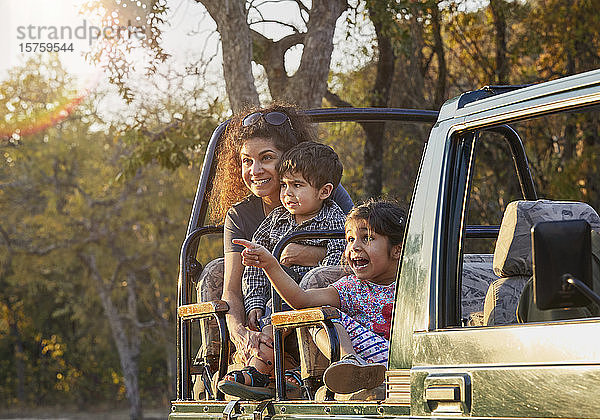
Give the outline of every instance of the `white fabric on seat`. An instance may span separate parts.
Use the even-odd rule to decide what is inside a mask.
[[[465,319],[468,326],[477,326],[482,325],[484,301],[489,285],[498,277],[494,274],[493,267],[493,254],[463,254],[461,297],[461,317]]]

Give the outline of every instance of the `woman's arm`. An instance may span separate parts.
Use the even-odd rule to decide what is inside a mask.
[[[243,265],[253,266],[262,268],[277,291],[284,300],[291,306],[296,309],[326,305],[340,307],[340,302],[338,293],[333,287],[329,287],[321,289],[316,289],[302,290],[296,283],[283,269],[279,263],[271,253],[264,247],[249,241],[238,239],[233,240],[233,242],[247,247],[241,254],[241,261]]]
[[[348,214],[354,205],[352,200],[348,193],[340,183],[334,190],[332,194],[332,198],[339,206],[345,214]]]
[[[283,249],[280,259],[280,263],[288,267],[294,265],[310,267],[319,265],[319,264],[326,256],[327,251],[326,247],[318,246],[303,245],[295,243],[290,243]]]
[[[235,345],[237,350],[246,353],[244,358],[248,360],[258,350],[260,341],[272,347],[272,337],[262,333],[248,330],[244,324],[245,320],[245,313],[242,294],[241,283],[242,274],[244,269],[241,254],[237,252],[225,252],[223,293],[222,298],[229,306],[229,310],[226,315],[226,320],[231,338]]]

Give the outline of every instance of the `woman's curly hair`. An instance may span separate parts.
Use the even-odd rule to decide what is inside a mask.
[[[263,138],[272,139],[275,147],[283,153],[300,142],[317,140],[317,134],[316,129],[307,116],[301,113],[296,106],[281,102],[275,102],[269,106],[246,108],[231,118],[226,128],[217,151],[217,168],[210,199],[211,219],[216,222],[223,222],[227,211],[231,206],[250,194],[249,190],[244,183],[241,174],[241,168],[240,151],[245,141],[251,138]],[[275,111],[285,113],[290,119],[281,125],[270,125],[262,116],[253,124],[247,127],[242,126],[243,117],[255,112],[267,113]]]

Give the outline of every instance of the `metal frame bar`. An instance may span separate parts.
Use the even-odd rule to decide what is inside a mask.
[[[182,318],[178,316],[177,325],[177,359],[178,363],[177,376],[177,398],[183,400],[188,400],[192,399],[191,369],[191,330],[190,325],[191,321]],[[189,233],[183,243],[180,253],[180,265],[177,295],[177,301],[178,307],[192,303],[190,298],[192,294],[189,272],[188,257],[192,254],[191,249],[195,250],[201,237],[208,234],[222,233],[224,227],[220,226],[206,226],[194,230]],[[228,347],[229,343],[227,332],[227,340],[223,340],[222,344],[226,341]],[[220,324],[218,317],[216,321]]]
[[[274,327],[274,366],[275,378],[276,400],[281,401],[286,399],[286,395],[283,360],[283,355],[284,347],[281,330]],[[279,241],[274,247],[273,254],[278,261],[282,252],[286,245],[295,240],[309,239],[313,238],[326,239],[341,239],[345,238],[345,232],[340,230],[331,231],[317,230],[312,231],[294,232],[283,237]],[[332,346],[331,362],[339,360],[339,339],[333,325],[329,326],[324,322],[329,339]],[[271,286],[271,290],[273,309],[273,313],[282,311],[282,299],[273,286]]]
[[[524,200],[537,200],[537,195],[523,144],[519,134],[509,125],[505,124],[500,126],[491,128],[484,130],[494,132],[503,135],[510,149]]]
[[[214,130],[208,144],[202,169],[187,230],[187,236],[180,253],[180,273],[178,285],[178,305],[190,304],[191,282],[189,278],[187,257],[196,253],[199,237],[206,234],[219,232],[217,227],[199,227],[206,217],[208,206],[208,195],[211,189],[216,167],[216,150],[228,123],[226,120]],[[391,121],[435,123],[438,116],[438,111],[391,108],[334,108],[330,109],[319,109],[304,111],[314,122],[340,122],[344,121],[371,122]],[[179,319],[177,326],[177,358],[178,362],[177,399],[191,399],[191,342],[189,322]],[[516,132],[509,126],[501,126],[488,129],[504,135],[511,149],[523,193],[527,197],[536,196],[521,140]],[[467,237],[488,238],[497,236],[497,226],[467,226]],[[275,335],[274,342],[282,347],[281,337]],[[281,299],[274,293],[274,307],[278,299],[280,309]],[[281,382],[275,386],[283,387],[283,375],[281,375]],[[277,366],[278,353],[276,350],[275,361]]]

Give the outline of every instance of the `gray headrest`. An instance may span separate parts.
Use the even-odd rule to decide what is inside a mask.
[[[495,249],[493,263],[494,272],[498,277],[519,276],[532,276],[531,239],[531,229],[537,222],[582,219],[587,221],[593,229],[600,229],[600,218],[594,209],[586,203],[580,202],[554,201],[548,200],[526,201],[510,202],[504,213]]]

